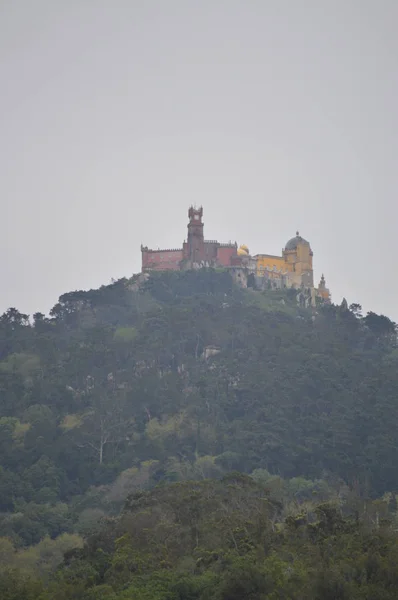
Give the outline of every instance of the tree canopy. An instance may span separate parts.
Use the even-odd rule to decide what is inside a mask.
[[[94,552],[89,545],[69,558],[69,567],[61,569],[62,584],[85,598],[120,598],[120,580],[128,586],[134,571],[135,598],[207,598],[205,589],[218,589],[216,597],[277,597],[272,578],[287,582],[286,568],[293,568],[286,556],[301,544],[304,557],[311,539],[321,553],[320,532],[329,518],[341,524],[335,552],[342,552],[344,534],[362,539],[369,525],[363,515],[355,520],[354,500],[350,509],[317,507],[317,499],[335,502],[342,489],[373,507],[388,493],[390,501],[380,501],[377,535],[387,535],[380,524],[384,517],[392,523],[398,480],[395,466],[398,461],[398,374],[397,326],[388,317],[370,312],[363,316],[360,304],[319,304],[316,309],[299,307],[294,290],[260,292],[235,286],[228,271],[207,269],[119,280],[99,289],[63,294],[48,316],[36,312],[32,319],[11,307],[0,319],[0,554],[22,556],[45,543],[82,545],[81,538],[103,540]],[[286,506],[311,504],[308,518],[296,529]],[[293,597],[363,597],[353,586],[338,592],[321,592]],[[5,560],[2,578],[24,584],[15,574],[24,560]],[[177,502],[181,491],[181,502],[174,514],[187,515],[183,532],[163,504]],[[80,576],[72,570],[81,568],[98,591],[75,591]],[[340,567],[323,564],[322,577],[332,581]],[[25,568],[26,586],[40,587],[32,569]],[[306,558],[298,567],[297,580],[309,578]],[[140,518],[133,522],[126,517],[138,501]],[[148,592],[146,573],[157,573],[153,585],[159,587]],[[227,500],[230,488],[241,498],[232,508]],[[191,521],[203,514],[205,534]],[[132,530],[144,540],[136,547],[131,541]],[[187,568],[180,565],[184,551],[192,558]],[[109,557],[86,559],[100,549]],[[198,560],[207,567],[196,571],[191,565]],[[390,526],[392,557],[395,539]],[[147,524],[154,537],[146,539]],[[261,559],[252,559],[261,546]],[[266,488],[268,500],[259,502]],[[224,479],[233,471],[235,479]]]

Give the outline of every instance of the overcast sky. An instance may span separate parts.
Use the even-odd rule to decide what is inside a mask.
[[[312,244],[316,282],[324,272],[335,302],[347,299],[398,320],[398,35],[398,0],[0,0],[0,195],[2,210],[0,281],[0,312],[12,305],[29,314],[48,311],[62,292],[95,287],[141,270],[140,242],[151,247],[180,247],[186,235],[187,211],[191,203],[204,205],[205,238],[246,243],[252,253],[278,253],[296,230]]]

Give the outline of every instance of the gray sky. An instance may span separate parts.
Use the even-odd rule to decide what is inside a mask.
[[[187,209],[191,203],[204,204],[205,238],[246,243],[252,252],[277,253],[296,230],[312,243],[316,281],[324,271],[335,301],[361,302],[365,307],[398,319],[397,235],[398,123],[398,0],[109,0],[0,0],[0,195],[2,206],[0,312],[13,305],[25,312],[48,311],[62,292],[96,287],[140,270],[140,242],[152,247],[179,247],[186,235]]]

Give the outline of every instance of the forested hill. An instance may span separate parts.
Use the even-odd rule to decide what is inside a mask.
[[[62,295],[48,318],[37,312],[31,319],[12,308],[0,317],[0,562],[24,564],[30,551],[30,565],[40,563],[44,543],[52,555],[83,544],[83,538],[96,532],[101,517],[116,517],[130,493],[189,481],[220,480],[232,471],[279,487],[281,497],[330,497],[337,490],[353,490],[361,497],[371,500],[398,491],[398,357],[395,322],[373,312],[363,316],[359,305],[319,305],[316,310],[298,307],[294,290],[261,292],[235,287],[227,271],[202,270],[123,279],[99,289]]]

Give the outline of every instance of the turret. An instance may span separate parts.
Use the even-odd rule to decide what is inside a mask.
[[[322,298],[327,302],[329,302],[331,298],[330,290],[327,288],[325,279],[324,274],[322,274],[319,285],[318,286],[318,295]]]

